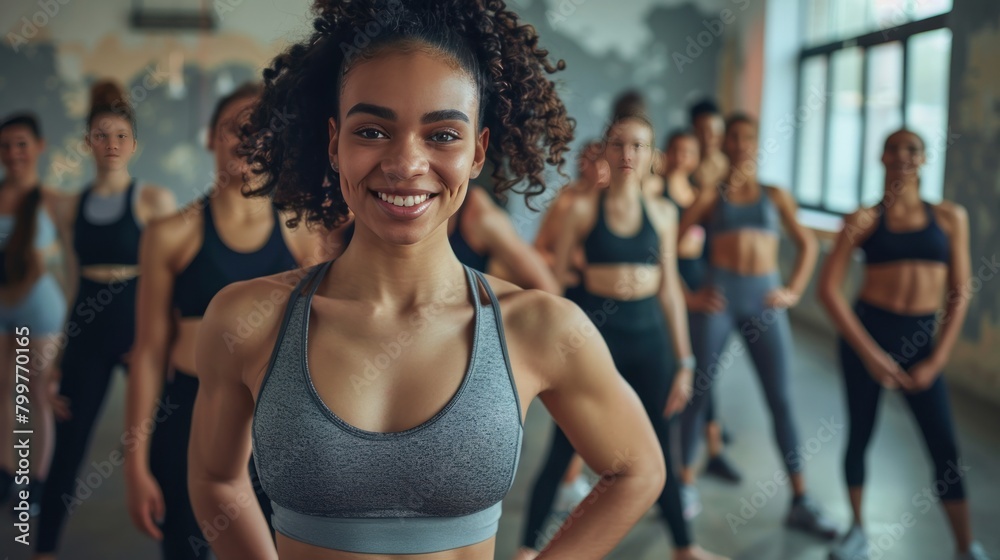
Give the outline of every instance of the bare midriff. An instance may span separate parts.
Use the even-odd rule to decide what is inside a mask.
[[[612,264],[587,264],[584,275],[584,284],[586,291],[592,295],[624,301],[636,300],[650,297],[658,293],[661,285],[661,269],[659,264],[655,265],[624,263]]]
[[[139,273],[139,269],[138,265],[89,265],[81,268],[80,273],[82,277],[93,282],[104,283],[110,283],[114,281],[125,281],[136,277]]]
[[[778,259],[779,237],[772,232],[752,229],[740,229],[713,234],[710,250],[710,262],[712,266],[743,276],[758,276],[772,273],[778,269]]]
[[[948,267],[945,263],[922,261],[908,261],[905,260],[866,265],[863,284],[858,296],[860,300],[877,307],[902,315],[925,315],[934,313],[941,307],[948,282]]]

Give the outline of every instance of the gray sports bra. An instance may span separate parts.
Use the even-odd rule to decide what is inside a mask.
[[[442,410],[421,425],[401,432],[383,433],[365,431],[347,424],[322,402],[312,382],[306,358],[309,317],[312,296],[331,263],[313,267],[292,293],[267,372],[257,398],[252,427],[254,457],[263,489],[272,501],[274,530],[295,540],[333,550],[375,554],[406,554],[429,553],[472,545],[496,535],[502,500],[511,487],[519,459],[522,438],[521,409],[511,370],[497,298],[481,274],[465,266],[467,279],[475,301],[473,346],[468,369],[456,394]],[[493,305],[481,304],[478,285],[483,285]]]

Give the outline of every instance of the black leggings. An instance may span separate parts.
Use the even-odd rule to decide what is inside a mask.
[[[963,500],[965,496],[962,470],[958,464],[958,453],[946,387],[940,375],[927,390],[913,394],[900,390],[918,423],[935,468],[934,492],[944,500]],[[849,438],[844,465],[846,481],[849,488],[863,488],[865,477],[865,453],[874,425],[878,403],[883,388],[871,377],[857,353],[844,340],[840,339],[840,354],[845,383],[849,417]],[[930,356],[933,349],[933,339],[936,322],[934,315],[920,316],[902,316],[859,301],[855,306],[855,311],[861,322],[880,347],[887,351],[905,369]]]
[[[67,342],[61,365],[60,395],[68,399],[71,418],[56,424],[54,457],[42,496],[36,549],[40,554],[56,551],[66,517],[82,505],[99,484],[113,473],[122,463],[122,452],[117,449],[103,452],[85,473],[80,472],[81,463],[87,455],[93,428],[101,412],[114,368],[122,365],[122,357],[132,346],[134,330],[136,286],[135,279],[120,283],[100,283],[81,278],[78,295],[64,332]]]
[[[170,412],[164,419],[156,424],[150,446],[150,462],[152,473],[158,482],[164,497],[165,515],[161,528],[163,535],[162,548],[164,560],[181,560],[210,558],[208,547],[192,508],[188,489],[187,464],[192,415],[199,384],[197,377],[176,370],[173,381],[168,381],[163,392],[162,401]],[[248,468],[255,493],[273,535],[271,524],[272,505],[263,491],[251,457]]]
[[[675,547],[684,548],[692,544],[689,528],[683,517],[678,481],[679,433],[676,418],[664,419],[663,412],[677,368],[671,338],[656,298],[624,302],[592,297],[582,307],[591,317],[608,346],[617,369],[637,393],[652,424],[664,454],[668,479],[657,503],[671,532]],[[535,482],[531,496],[522,545],[534,549],[546,518],[550,513],[558,485],[574,453],[572,446],[560,429],[556,427],[549,453],[543,468]]]

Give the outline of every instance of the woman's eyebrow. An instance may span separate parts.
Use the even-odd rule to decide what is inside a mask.
[[[366,113],[385,120],[394,121],[398,119],[396,112],[389,108],[368,103],[358,103],[348,111],[346,116],[350,116],[358,113]],[[440,121],[451,120],[456,120],[468,123],[472,122],[467,114],[459,110],[453,109],[446,109],[431,112],[424,114],[421,119],[421,124],[426,124]]]
[[[462,121],[467,123],[471,122],[467,114],[461,111],[453,109],[449,109],[447,110],[442,110],[426,113],[421,120],[422,124],[426,124],[440,121],[451,120],[455,120]]]

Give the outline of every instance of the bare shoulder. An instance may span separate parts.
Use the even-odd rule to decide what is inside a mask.
[[[566,299],[540,290],[530,289],[526,290],[508,282],[492,277],[487,277],[490,285],[497,297],[500,304],[506,338],[510,346],[524,350],[526,358],[522,357],[520,361],[529,361],[538,366],[537,371],[544,371],[547,366],[555,366],[547,362],[553,357],[553,351],[561,341],[568,340],[572,332],[587,332],[588,325],[592,326],[588,317],[576,304]]]
[[[60,223],[70,224],[74,218],[80,198],[80,192],[71,193],[47,188],[42,188],[42,200],[46,209],[52,218]]]
[[[874,206],[870,207],[863,207],[844,217],[843,222],[842,234],[850,241],[852,246],[858,246],[871,235],[879,223],[883,212],[880,206]]]
[[[176,207],[176,198],[172,190],[162,186],[147,183],[142,185],[139,195],[140,203],[156,208],[160,208],[166,206],[171,206]]]
[[[266,364],[284,318],[288,302],[293,291],[307,271],[297,270],[229,284],[213,297],[204,315],[199,331],[199,346],[216,346],[218,356],[231,356],[238,359],[247,366],[246,371],[257,371]]]
[[[765,191],[772,201],[779,205],[787,208],[790,207],[794,207],[796,203],[790,192],[788,190],[774,186],[764,186]]]
[[[203,208],[197,206],[195,202],[179,211],[169,215],[152,219],[144,228],[142,237],[144,246],[150,251],[169,261],[173,261],[177,254],[186,248],[198,243],[198,238],[202,233]]]
[[[951,234],[968,229],[968,213],[966,209],[963,205],[953,202],[944,200],[937,204],[932,206],[936,218],[945,230]]]

